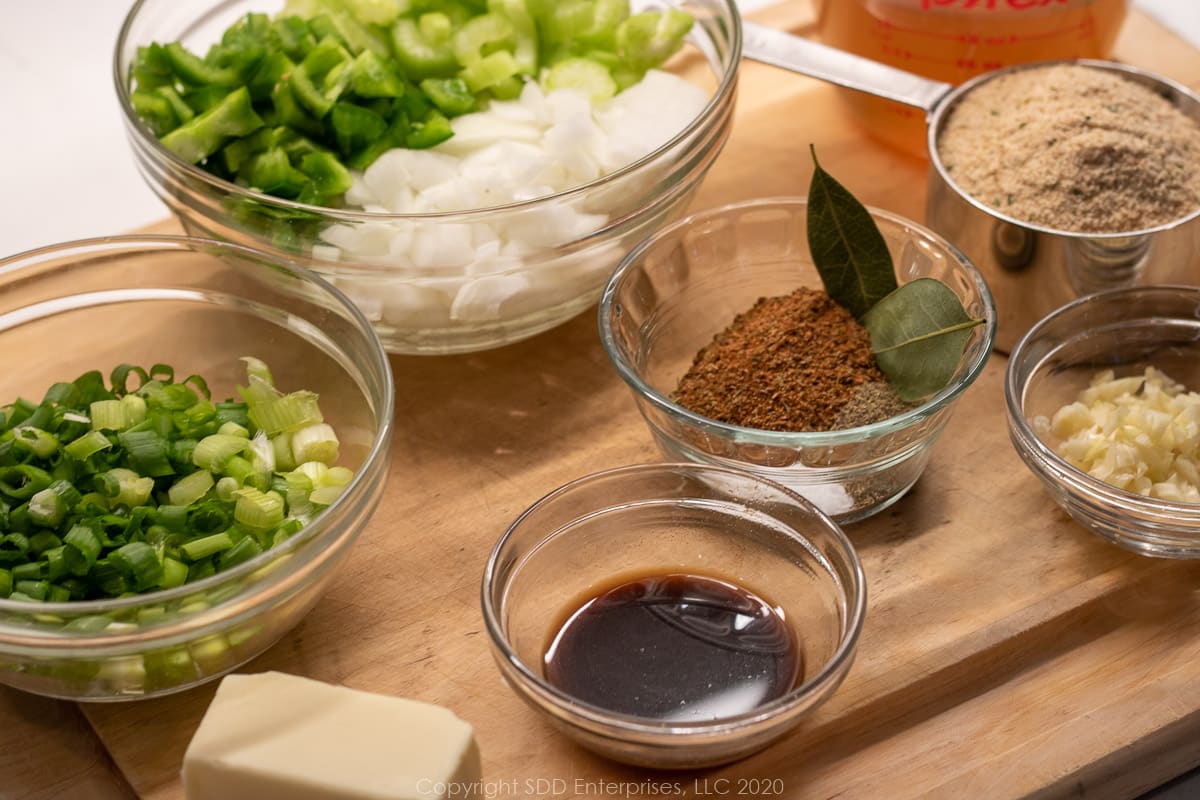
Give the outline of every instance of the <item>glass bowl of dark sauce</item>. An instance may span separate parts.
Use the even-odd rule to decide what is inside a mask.
[[[857,554],[837,525],[814,505],[788,489],[746,472],[695,464],[656,464],[620,468],[579,478],[537,501],[508,528],[489,557],[483,581],[483,613],[494,655],[505,680],[517,694],[573,740],[613,760],[657,768],[696,768],[733,761],[774,743],[832,695],[850,669],[866,610],[865,582]]]

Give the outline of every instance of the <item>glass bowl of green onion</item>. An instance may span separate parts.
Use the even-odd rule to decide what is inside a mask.
[[[259,654],[299,621],[328,585],[380,500],[387,468],[394,391],[389,362],[369,322],[344,294],[305,268],[229,243],[179,236],[119,236],[54,245],[0,260],[0,344],[8,355],[0,383],[0,683],[43,695],[88,701],[111,701],[167,694],[218,677]]]
[[[607,276],[632,245],[681,213],[721,150],[732,122],[741,39],[740,18],[733,0],[607,0],[401,3],[390,0],[139,0],[129,12],[115,48],[114,78],[135,160],[147,183],[193,235],[237,241],[303,263],[342,289],[372,322],[389,352],[440,355],[488,349],[523,339],[567,321],[595,303]]]

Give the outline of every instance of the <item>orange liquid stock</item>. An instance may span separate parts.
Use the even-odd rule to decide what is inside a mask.
[[[827,44],[911,72],[955,84],[985,72],[1017,64],[1048,59],[1108,57],[1127,11],[1127,0],[816,0],[819,37]],[[924,111],[859,92],[846,90],[841,92],[853,116],[877,139],[915,155],[926,157]]]

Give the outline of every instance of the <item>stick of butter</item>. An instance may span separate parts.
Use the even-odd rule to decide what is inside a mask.
[[[481,777],[480,755],[471,726],[445,708],[421,702],[360,691],[278,672],[228,675],[223,679],[185,754],[182,775],[187,800],[376,800],[433,800],[474,796]]]

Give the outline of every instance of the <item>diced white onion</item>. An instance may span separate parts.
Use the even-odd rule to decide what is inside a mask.
[[[594,180],[652,152],[695,119],[708,99],[704,91],[680,77],[652,70],[641,82],[595,107],[584,93],[569,88],[545,92],[534,82],[527,83],[518,99],[492,102],[487,109],[453,119],[454,137],[430,150],[395,149],[383,154],[364,172],[356,173],[346,201],[367,210],[398,214],[464,211],[506,205],[550,195]],[[337,284],[372,317],[399,327],[431,327],[451,321],[491,321],[534,311],[546,303],[563,302],[592,286],[616,255],[610,250],[562,260],[538,259],[536,252],[571,242],[605,226],[609,211],[631,188],[615,190],[589,199],[586,209],[581,198],[504,214],[474,225],[390,220],[353,225],[335,224],[323,229],[312,254],[324,260],[380,266],[380,275],[337,273]],[[397,276],[398,270],[414,270],[416,274]],[[436,277],[441,283],[412,281]]]

